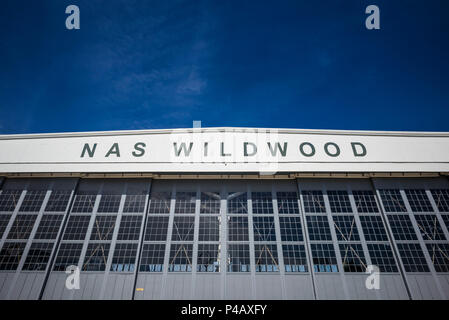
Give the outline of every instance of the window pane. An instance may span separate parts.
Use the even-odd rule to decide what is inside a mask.
[[[384,208],[386,212],[406,212],[407,210],[404,203],[401,195],[399,190],[393,189],[387,190],[389,189],[385,189],[383,190],[379,190],[379,192]]]
[[[172,236],[172,241],[193,241],[194,231],[194,217],[179,217],[179,216],[174,218]]]
[[[266,214],[273,213],[273,208],[272,197],[271,192],[253,192],[252,195],[252,206],[253,214]]]
[[[199,241],[218,241],[219,239],[220,225],[220,217],[200,217],[199,234]]]
[[[412,223],[408,215],[388,215],[388,219],[393,235],[396,240],[416,240],[417,238],[415,231],[414,231]]]
[[[19,211],[22,212],[39,212],[45,197],[46,193],[46,191],[42,190],[30,190],[32,191],[27,191]]]
[[[169,217],[153,217],[149,216],[147,220],[147,224],[145,232],[145,241],[164,241],[167,239],[168,225]]]
[[[116,222],[116,216],[96,216],[95,219],[92,229],[91,238],[91,240],[112,240],[113,233]]]
[[[141,228],[142,220],[142,216],[131,216],[123,215],[121,219],[121,221],[118,233],[117,239],[120,240],[139,240]]]
[[[30,234],[32,230],[37,217],[37,215],[35,214],[18,214],[15,219],[9,233],[7,238],[10,239],[28,239]]]
[[[85,271],[105,271],[105,269],[108,257],[110,247],[110,243],[104,244],[106,243],[90,243],[88,246],[85,258],[84,259],[82,270]]]
[[[381,272],[398,272],[397,266],[394,258],[393,253],[389,244],[367,244],[369,253],[372,261],[373,265],[377,266]]]
[[[114,253],[110,270],[114,272],[134,272],[135,267],[135,263],[137,256],[137,251],[138,243],[118,243],[115,247]]]
[[[320,240],[326,240],[331,241],[332,239],[331,232],[330,230],[327,216],[308,216],[306,217],[307,221],[307,226],[308,230],[309,238],[311,241]]]
[[[438,220],[436,215],[432,214],[425,215],[414,215],[419,229],[424,240],[446,240],[446,238]]]
[[[95,203],[97,195],[93,194],[89,194],[81,191],[76,195],[72,209],[72,212],[81,213],[91,213],[93,210]]]
[[[433,209],[429,200],[426,194],[425,190],[421,189],[416,190],[414,189],[408,189],[404,190],[409,202],[411,208],[413,212],[431,212],[434,210]]]
[[[0,239],[1,239],[12,215],[10,214],[4,214],[0,215]]]
[[[429,269],[423,253],[419,244],[409,244],[399,243],[398,248],[404,267],[406,272],[429,272]]]
[[[168,192],[153,192],[151,195],[149,213],[158,214],[168,214],[170,211],[170,204],[171,200],[170,193]]]
[[[436,272],[449,272],[449,244],[445,243],[446,244],[437,244],[431,243],[433,244],[426,244],[430,257],[435,268]]]
[[[53,270],[56,271],[65,271],[68,266],[72,265],[77,266],[79,261],[83,245],[79,243],[62,243],[59,249],[58,253]]]
[[[120,203],[122,195],[102,195],[100,201],[99,207],[97,212],[102,213],[117,213],[119,210]]]
[[[334,225],[338,241],[358,241],[360,240],[354,216],[333,216]]]
[[[313,266],[315,272],[338,272],[338,268],[334,248],[332,244],[311,244],[311,248],[313,260]]]
[[[63,239],[66,240],[83,240],[85,239],[90,219],[90,217],[88,216],[70,216],[69,220],[65,229]]]
[[[322,191],[316,190],[318,191],[302,191],[301,193],[303,201],[304,209],[306,213],[325,213],[326,211]]]
[[[275,231],[274,218],[272,217],[253,217],[254,235],[254,241],[276,241],[276,235]]]
[[[230,192],[228,196],[227,203],[227,209],[229,214],[245,214],[248,212],[247,205],[247,193],[245,192]]]
[[[357,210],[360,213],[375,213],[379,212],[379,210],[376,202],[374,193],[372,191],[368,190],[369,191],[353,191],[353,194]]]
[[[0,270],[10,271],[18,269],[17,268],[23,253],[25,247],[25,243],[5,242],[0,252]]]
[[[170,255],[168,271],[171,272],[188,272],[192,271],[192,244],[172,244],[170,250]]]
[[[327,192],[328,196],[331,210],[331,212],[336,213],[345,213],[352,212],[352,210],[348,194],[346,191],[329,191]]]
[[[219,260],[220,262],[220,252],[218,244],[198,244],[197,267],[197,272],[220,272]]]
[[[47,203],[45,210],[47,212],[65,212],[70,199],[71,191],[72,190],[53,190]]]
[[[381,217],[379,216],[360,216],[362,228],[366,241],[388,241],[388,237]]]
[[[17,204],[22,193],[22,190],[3,190],[0,194],[0,211],[5,212],[13,212]]]
[[[200,213],[211,214],[219,214],[220,212],[220,196],[219,192],[201,192],[201,196]]]
[[[24,265],[22,270],[33,271],[44,271],[46,268],[52,252],[54,244],[52,243],[33,243],[30,248]]]
[[[141,272],[162,272],[163,270],[164,259],[165,251],[165,243],[159,243],[155,244],[144,244],[142,252],[142,256],[141,260],[140,269]]]
[[[44,215],[43,215],[39,224],[39,226],[36,233],[34,237],[34,239],[56,239],[61,226],[61,223],[63,219],[63,215],[59,214],[46,214]]]
[[[279,217],[280,225],[280,229],[281,237],[282,241],[303,241],[303,237],[302,230],[301,221],[299,217]]]
[[[449,189],[433,189],[435,190],[431,190],[432,195],[437,206],[439,211],[442,212],[449,212]]]
[[[296,192],[278,192],[277,195],[278,210],[279,214],[299,214],[298,197]]]
[[[246,217],[228,217],[228,240],[231,241],[247,241],[249,240],[248,229],[248,218]]]
[[[176,197],[175,213],[179,214],[194,213],[195,213],[196,199],[196,192],[177,192]]]
[[[306,254],[304,245],[291,245],[283,244],[282,247],[284,259],[284,266],[286,272],[306,272],[308,271]]]
[[[256,272],[275,272],[279,271],[277,245],[273,244],[255,244],[255,264]]]
[[[228,265],[227,272],[250,272],[250,266],[249,245],[247,244],[229,244],[228,246],[227,253],[228,257],[227,262],[228,260]]]
[[[146,195],[127,195],[126,197],[124,206],[123,211],[125,213],[140,213],[144,212],[145,207]]]
[[[344,243],[346,244],[340,244],[339,246],[344,272],[366,272],[366,268],[367,266],[362,246],[361,244],[350,244]]]

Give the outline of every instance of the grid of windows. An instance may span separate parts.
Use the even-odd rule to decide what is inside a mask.
[[[357,210],[357,212],[362,213],[378,213],[379,211],[375,196],[373,192],[369,190],[356,190],[358,191],[353,191],[353,194]]]
[[[152,243],[148,244],[144,244],[143,247],[140,265],[140,272],[162,272],[163,270],[165,250],[165,243]]]
[[[449,212],[449,189],[432,189],[431,192],[437,207],[440,212]]]
[[[34,237],[34,239],[46,239],[50,240],[52,239],[56,239],[61,226],[61,223],[63,219],[63,215],[59,214],[46,214],[44,215],[43,215],[40,221],[38,228]]]
[[[170,204],[171,200],[170,193],[168,192],[152,192],[151,196],[150,203],[149,213],[156,214],[168,214],[170,211]]]
[[[231,241],[248,241],[249,239],[248,228],[248,218],[246,217],[228,217],[228,240]]]
[[[54,266],[53,271],[65,271],[68,266],[73,265],[77,266],[79,261],[83,245],[84,244],[78,243],[61,243],[56,260]]]
[[[145,209],[146,195],[141,194],[143,195],[127,195],[126,197],[124,206],[123,211],[125,213],[140,213],[144,212]]]
[[[194,233],[194,217],[179,217],[179,216],[174,218],[173,225],[172,237],[172,241],[193,241]]]
[[[327,241],[331,241],[332,239],[327,216],[308,216],[306,217],[307,221],[307,228],[309,236],[310,241],[317,241],[322,240]]]
[[[414,215],[419,229],[424,240],[446,240],[444,233],[441,227],[436,215],[432,214],[428,214],[424,215]]]
[[[83,264],[82,271],[105,271],[107,261],[110,247],[110,243],[89,243],[87,249]]]
[[[247,193],[245,192],[232,192],[228,194],[227,205],[227,209],[229,214],[247,214],[248,212],[247,199]]]
[[[395,189],[380,189],[379,192],[384,208],[386,212],[406,212],[407,210],[399,190]]]
[[[306,253],[304,245],[290,244],[282,244],[282,248],[284,260],[284,264],[285,272],[308,272]]]
[[[112,240],[113,232],[115,227],[116,221],[117,216],[96,216],[94,222],[92,229],[91,236],[90,240]]]
[[[302,227],[300,218],[298,217],[281,217],[283,216],[279,217],[280,227],[281,240],[284,241],[303,241]]]
[[[3,190],[0,194],[0,211],[5,212],[13,212],[19,200],[22,193],[22,190]]]
[[[393,253],[389,244],[378,243],[369,243],[367,244],[369,255],[370,255],[372,264],[377,266],[381,272],[399,272],[394,258]]]
[[[117,240],[139,240],[141,228],[142,220],[142,216],[128,215],[123,215],[121,219],[120,225],[117,237]]]
[[[83,192],[80,191],[76,196],[73,204],[72,211],[72,212],[81,213],[91,213],[93,210],[97,196],[96,194],[90,194]]]
[[[424,189],[407,189],[405,190],[404,190],[411,208],[413,212],[431,212],[434,210],[433,209]]]
[[[54,244],[52,243],[33,243],[30,248],[29,252],[28,252],[26,260],[22,269],[29,271],[44,271],[46,268],[52,252]]]
[[[441,216],[443,220],[443,221],[445,224],[447,229],[449,230],[449,214],[442,214]]]
[[[381,216],[360,216],[360,219],[363,232],[366,241],[388,241],[387,233],[382,220]]]
[[[39,212],[40,210],[46,194],[46,191],[42,190],[31,190],[26,192],[24,199],[19,210],[21,212]]]
[[[331,210],[331,212],[336,213],[347,213],[352,212],[352,210],[348,194],[346,191],[339,190],[337,191],[327,191],[330,206]]]
[[[65,212],[70,199],[71,194],[71,190],[53,190],[46,205],[45,211],[48,212]]]
[[[200,213],[209,214],[219,214],[220,212],[220,194],[217,192],[201,192]]]
[[[271,192],[254,192],[251,194],[252,198],[252,206],[253,214],[272,214],[273,212],[273,205]]]
[[[277,245],[273,244],[255,244],[255,266],[256,272],[275,272],[279,271]]]
[[[78,216],[74,215],[76,216],[70,216],[66,227],[64,233],[63,239],[66,240],[82,240],[85,238],[89,223],[91,217],[87,216]]]
[[[0,252],[0,270],[10,271],[18,269],[17,268],[23,253],[25,247],[25,243],[5,242]]]
[[[145,241],[165,241],[167,238],[168,227],[169,217],[149,216],[147,219],[147,223],[145,233]]]
[[[197,263],[197,272],[220,272],[220,257],[219,259],[220,252],[218,244],[198,244]]]
[[[0,215],[0,239],[1,239],[5,231],[10,219],[12,215],[10,214],[4,214]]]
[[[228,264],[227,271],[230,272],[250,272],[250,259],[249,244],[228,244],[227,251],[227,266]]]
[[[199,232],[199,241],[219,241],[220,221],[221,217],[200,217]]]
[[[319,244],[311,243],[311,249],[313,264],[314,272],[338,272],[337,260],[336,257],[333,245],[332,244],[318,243]]]
[[[99,205],[97,212],[102,213],[117,213],[119,210],[122,195],[111,195],[103,194],[101,197]]]
[[[32,230],[37,217],[37,215],[35,214],[18,214],[15,219],[12,225],[7,238],[10,239],[28,239],[30,234]]]
[[[255,216],[253,219],[254,241],[276,241],[276,235],[275,231],[274,218],[272,217],[266,217]]]
[[[195,213],[196,199],[196,192],[177,192],[176,197],[175,213],[178,214],[182,214]]]
[[[277,198],[278,210],[279,214],[299,214],[299,210],[297,193],[295,192],[277,192]]]
[[[367,266],[362,246],[361,244],[345,243],[343,244],[339,244],[339,246],[342,262],[343,268],[345,272],[365,272],[367,267]]]
[[[436,272],[449,272],[449,244],[445,243],[445,244],[430,243],[432,244],[427,243],[429,244],[426,244],[430,257],[435,268]]]
[[[309,191],[302,191],[301,194],[304,207],[304,211],[307,213],[325,213],[326,211],[323,194],[322,191],[318,190],[311,190]]]
[[[115,248],[110,271],[117,272],[134,272],[135,268],[135,260],[136,262],[138,243],[117,243]]]
[[[357,228],[354,216],[333,216],[334,226],[336,231],[337,239],[340,241],[359,241],[360,239]]]
[[[419,244],[415,243],[398,243],[398,249],[406,272],[429,272],[429,268],[427,264],[425,259],[424,254]]]
[[[413,228],[413,226],[409,216],[407,215],[388,215],[388,219],[393,235],[396,240],[416,240],[417,236]]]
[[[192,271],[192,250],[193,244],[175,243],[171,244],[168,271],[171,272],[188,272]]]

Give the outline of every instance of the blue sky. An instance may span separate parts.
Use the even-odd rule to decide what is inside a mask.
[[[311,1],[199,0],[185,1],[111,0],[105,1],[87,0],[1,0],[0,8],[0,134],[192,127],[192,120],[201,120],[206,127],[220,126],[337,129],[449,131],[449,1],[398,1],[325,0]],[[381,13],[381,30],[366,30],[364,9],[370,4],[379,5]],[[81,30],[65,29],[65,7],[71,4],[79,5],[81,13]]]

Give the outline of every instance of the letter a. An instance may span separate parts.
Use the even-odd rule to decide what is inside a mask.
[[[77,290],[80,289],[80,272],[78,267],[73,265],[69,266],[68,266],[65,272],[65,273],[70,275],[67,277],[65,285],[68,290],[73,290],[73,289]]]
[[[70,30],[75,29],[80,29],[80,11],[78,6],[74,5],[68,5],[66,9],[65,13],[71,15],[67,17],[66,22],[66,28]]]
[[[370,14],[366,19],[365,24],[367,29],[369,30],[376,29],[380,29],[380,11],[377,5],[370,5],[366,8],[365,12],[366,14]]]

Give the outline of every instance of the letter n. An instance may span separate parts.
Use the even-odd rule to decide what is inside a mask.
[[[93,157],[97,146],[97,143],[94,144],[92,149],[88,143],[86,143],[83,148],[81,156],[82,159],[84,157],[86,152],[91,159]]]

